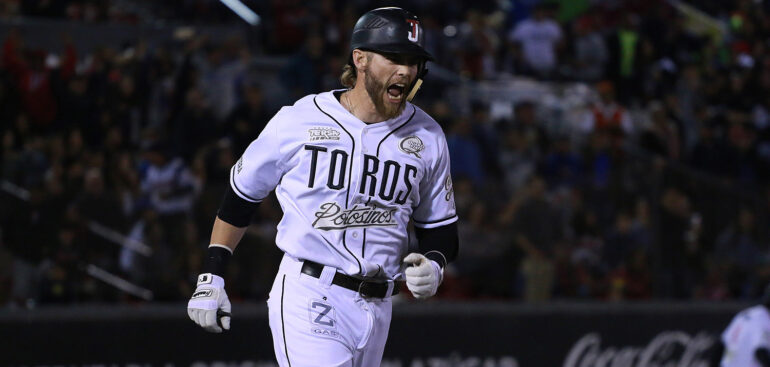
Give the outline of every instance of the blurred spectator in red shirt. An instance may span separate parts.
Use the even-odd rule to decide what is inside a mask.
[[[4,67],[9,70],[19,92],[23,110],[29,117],[32,124],[39,128],[44,128],[50,125],[56,116],[57,107],[54,95],[54,90],[59,82],[68,78],[74,73],[76,60],[75,49],[70,39],[65,42],[65,50],[63,59],[59,60],[58,56],[40,51],[25,50],[21,39],[17,31],[12,31],[3,45],[2,60]]]

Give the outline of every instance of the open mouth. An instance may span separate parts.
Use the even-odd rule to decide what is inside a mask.
[[[390,85],[387,89],[387,93],[388,97],[392,102],[396,103],[401,101],[404,97],[405,88],[405,84],[401,83],[396,83]]]

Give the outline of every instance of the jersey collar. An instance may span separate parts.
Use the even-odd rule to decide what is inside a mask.
[[[360,128],[368,127],[373,129],[382,127],[393,128],[399,126],[411,116],[414,112],[415,107],[408,101],[405,107],[401,114],[391,119],[375,123],[368,124],[362,121],[346,109],[334,95],[335,92],[344,91],[349,89],[336,89],[319,94],[318,101],[321,108],[343,124],[347,126],[354,126]]]

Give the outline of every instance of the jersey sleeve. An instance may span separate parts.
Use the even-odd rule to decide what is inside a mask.
[[[420,201],[414,211],[412,216],[414,221],[414,225],[420,228],[433,228],[443,226],[457,221],[452,180],[450,173],[450,164],[449,153],[445,137],[442,134],[439,140],[438,157],[435,163],[423,177],[419,187]]]
[[[230,184],[234,192],[241,198],[250,202],[261,202],[277,185],[283,175],[281,145],[280,137],[277,131],[277,126],[282,118],[280,112],[271,119],[257,138],[247,148],[239,160],[235,163],[230,172]]]
[[[770,331],[763,329],[760,333],[758,340],[757,347],[760,348],[765,348],[770,349]]]
[[[733,335],[736,322],[736,318],[734,317],[731,321],[727,328],[723,331],[720,337],[721,340],[726,347],[734,343],[734,339]]]
[[[757,320],[755,325],[753,325],[752,346],[753,346],[752,350],[760,348],[765,348],[770,349],[770,325],[768,325],[768,320],[764,318],[760,319],[762,320]]]

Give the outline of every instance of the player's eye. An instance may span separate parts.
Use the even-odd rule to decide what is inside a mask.
[[[386,54],[385,57],[387,60],[394,64],[398,64],[399,62],[399,56],[396,54]]]
[[[386,54],[385,56],[391,63],[399,65],[416,66],[420,64],[420,59],[421,58],[409,55],[393,54]]]

